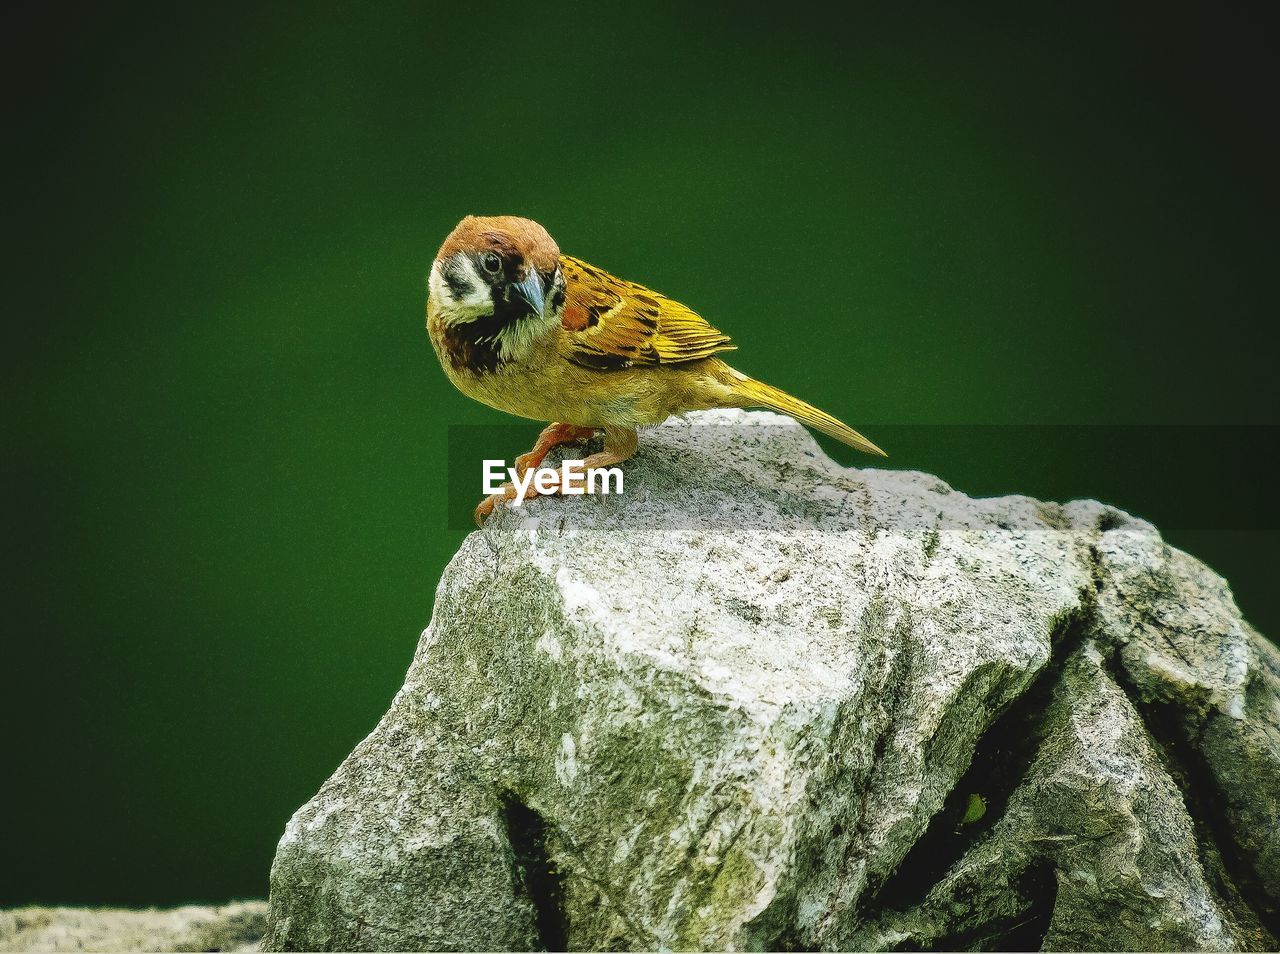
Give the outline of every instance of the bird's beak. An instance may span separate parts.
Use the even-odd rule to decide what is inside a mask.
[[[512,285],[511,289],[514,294],[529,305],[538,318],[543,318],[545,306],[545,287],[541,277],[536,269],[530,269],[528,276],[524,281]]]

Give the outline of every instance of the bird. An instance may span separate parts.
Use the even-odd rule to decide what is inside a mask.
[[[426,313],[430,340],[448,379],[464,394],[499,411],[548,423],[531,450],[514,461],[518,476],[540,466],[553,448],[584,442],[603,431],[603,450],[585,457],[583,469],[612,467],[627,461],[639,447],[638,428],[693,410],[760,407],[783,413],[862,452],[888,457],[882,449],[841,421],[786,392],[739,372],[718,356],[737,349],[730,339],[689,307],[651,289],[564,254],[544,226],[522,216],[466,216],[441,244],[429,271]],[[476,506],[475,519],[481,527],[497,506],[517,496],[510,482]]]

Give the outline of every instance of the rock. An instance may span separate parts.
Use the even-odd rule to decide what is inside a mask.
[[[975,501],[927,474],[842,468],[825,457],[803,429],[769,413],[707,412],[645,432],[622,496],[536,500],[498,515],[465,542],[440,581],[434,615],[391,710],[285,829],[272,870],[268,949],[357,950],[1011,948],[1260,949],[1275,945],[1280,764],[1280,661],[1240,617],[1224,581],[1162,541],[1154,527],[1090,500],[1058,506],[1019,496]]]
[[[128,910],[57,907],[31,907],[0,911],[0,951],[50,952],[83,950],[106,952],[146,951],[257,951],[264,932],[268,907],[263,901],[247,901],[218,906],[187,906],[171,909]]]

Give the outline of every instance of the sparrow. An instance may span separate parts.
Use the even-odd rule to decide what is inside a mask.
[[[444,241],[430,269],[426,313],[429,336],[447,378],[464,394],[491,407],[520,417],[549,422],[532,449],[515,460],[518,475],[540,466],[552,448],[584,441],[603,431],[603,449],[585,458],[584,469],[618,466],[632,456],[638,448],[638,428],[690,410],[761,407],[780,412],[863,452],[887,456],[883,450],[841,421],[787,393],[735,370],[716,355],[736,349],[731,340],[690,308],[651,289],[564,254],[546,230],[533,220],[511,216],[465,217]],[[497,505],[517,495],[511,483],[478,505],[474,517],[480,526]]]

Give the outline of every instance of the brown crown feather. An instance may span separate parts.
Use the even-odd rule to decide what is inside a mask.
[[[438,253],[437,260],[445,259],[460,251],[470,253],[493,250],[505,258],[515,254],[540,271],[551,271],[558,265],[560,254],[559,247],[544,228],[534,221],[514,216],[466,216],[455,228],[445,240]]]

